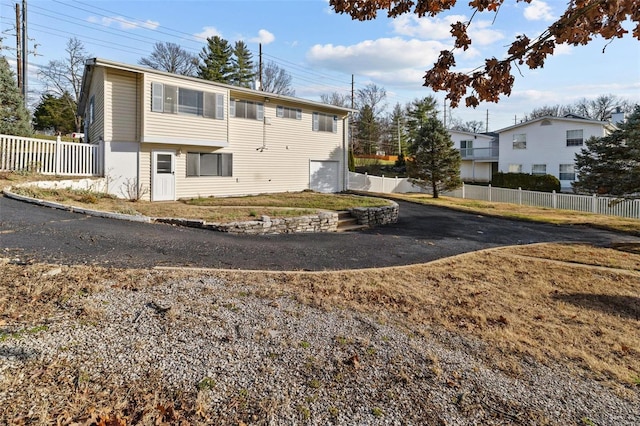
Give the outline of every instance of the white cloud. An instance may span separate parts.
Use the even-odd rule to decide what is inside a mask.
[[[378,71],[390,71],[407,68],[418,67],[423,67],[427,64],[432,64],[437,59],[439,52],[448,47],[437,41],[404,40],[398,37],[393,38],[382,38],[375,40],[366,40],[356,44],[348,46],[328,44],[324,45],[315,45],[307,52],[307,59],[309,63],[317,67],[342,71],[348,73],[362,73]]]
[[[393,20],[392,25],[394,32],[400,35],[428,39],[442,40],[451,38],[451,24],[459,21],[464,22],[469,19],[463,15],[450,15],[443,18],[419,18],[413,15],[403,15]]]
[[[256,43],[260,43],[264,45],[267,45],[271,43],[275,40],[275,38],[274,34],[273,34],[267,30],[263,29],[260,29],[257,36],[249,39],[250,42]]]
[[[99,17],[90,16],[87,20],[88,22],[93,23],[100,24],[104,26],[109,27],[112,25],[119,26],[121,29],[126,30],[142,28],[143,29],[155,29],[160,26],[159,22],[150,20],[143,21],[135,20],[131,20],[118,16],[97,18]]]
[[[543,0],[532,0],[530,4],[524,8],[524,16],[527,20],[532,21],[536,21],[541,20],[550,21],[555,19],[552,13],[551,7]]]
[[[222,33],[218,31],[215,27],[208,26],[204,26],[202,32],[194,34],[194,37],[198,39],[206,39],[210,37],[218,36],[221,37]]]

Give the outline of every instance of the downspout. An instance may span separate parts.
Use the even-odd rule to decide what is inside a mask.
[[[348,183],[349,179],[348,156],[349,143],[348,138],[349,130],[349,115],[345,115],[343,119],[343,135],[342,139],[343,159],[343,186],[342,190],[346,192],[349,188]]]

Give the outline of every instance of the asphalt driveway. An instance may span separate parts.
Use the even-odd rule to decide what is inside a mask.
[[[255,236],[230,234],[168,225],[140,223],[93,217],[29,204],[0,196],[0,256],[28,261],[125,267],[181,266],[235,269],[302,270],[327,270],[367,268],[421,263],[461,253],[499,246],[559,241],[586,242],[604,246],[623,241],[640,242],[640,238],[620,233],[575,226],[558,226],[487,217],[438,207],[399,202],[400,214],[398,223],[364,231],[344,233],[299,234]]]

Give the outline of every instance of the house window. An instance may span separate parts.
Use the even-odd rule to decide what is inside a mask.
[[[513,149],[526,149],[526,134],[514,134],[513,137]]]
[[[198,176],[232,176],[232,154],[204,153],[187,153],[187,177]]]
[[[151,111],[176,114],[176,113],[202,116],[207,118],[224,119],[224,94],[206,92],[183,88],[154,82],[152,85],[152,94]]]
[[[510,164],[508,168],[508,172],[511,173],[522,173],[522,164]]]
[[[546,164],[533,164],[532,167],[532,172],[531,170],[532,175],[546,175]]]
[[[313,114],[312,129],[314,131],[337,132],[337,116],[314,112]]]
[[[566,133],[566,146],[582,146],[583,144],[583,131],[584,130],[581,129],[577,130],[567,130]]]
[[[560,164],[559,167],[559,180],[571,180],[571,181],[575,180],[575,169],[574,164]]]
[[[232,100],[230,103],[230,109],[229,114],[231,117],[251,119],[260,120],[264,120],[264,104],[250,101],[240,100]]]
[[[469,157],[473,156],[473,140],[464,140],[460,141],[460,150],[461,156],[462,158]]]
[[[276,111],[276,116],[282,118],[298,119],[299,121],[302,117],[302,110],[300,109],[291,108],[282,106],[277,106]]]

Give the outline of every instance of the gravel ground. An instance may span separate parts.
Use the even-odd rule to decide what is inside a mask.
[[[60,383],[74,382],[75,389],[103,390],[105,401],[112,401],[108,395],[136,383],[158,384],[179,394],[192,395],[198,410],[184,424],[233,424],[392,425],[557,424],[636,425],[640,423],[640,394],[633,390],[623,395],[561,365],[542,365],[532,360],[522,360],[517,376],[491,366],[483,359],[484,342],[439,330],[412,330],[356,312],[340,310],[325,311],[302,305],[288,298],[267,299],[254,296],[255,288],[204,277],[168,280],[159,285],[130,290],[116,288],[70,299],[62,316],[51,319],[48,328],[0,340],[0,384],[13,383],[0,391],[0,421],[21,423],[17,418],[39,413],[40,423],[53,425],[60,406],[73,403],[72,398],[52,390]],[[46,371],[55,367],[55,375],[48,377]],[[92,400],[93,406],[100,408],[101,400]],[[138,423],[153,423],[141,416]],[[64,416],[56,419],[64,424]]]

